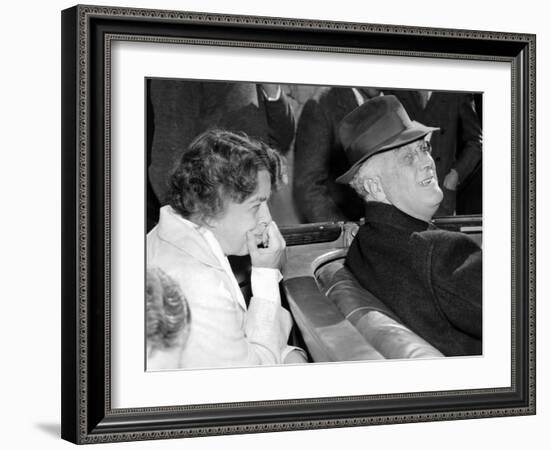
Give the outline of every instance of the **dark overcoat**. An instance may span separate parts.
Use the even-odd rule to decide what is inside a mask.
[[[336,178],[348,170],[350,166],[338,136],[338,126],[342,118],[358,106],[358,102],[351,88],[342,88],[335,87],[321,89],[305,104],[299,119],[296,133],[294,163],[294,199],[304,222],[318,222],[348,220],[357,220],[363,216],[363,202],[350,186],[335,183]]]
[[[346,265],[362,285],[385,303],[401,320],[408,327],[448,356],[469,355],[480,355],[482,350],[482,252],[478,244],[463,233],[441,230],[426,222],[413,218],[391,205],[368,202],[366,209],[366,222],[360,228],[350,247],[346,260]]]

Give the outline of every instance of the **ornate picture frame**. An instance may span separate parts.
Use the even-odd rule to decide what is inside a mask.
[[[523,34],[272,18],[78,5],[62,13],[62,437],[77,444],[339,427],[535,414],[535,35]],[[113,408],[111,337],[116,324],[112,323],[111,228],[111,184],[116,174],[111,172],[111,63],[111,49],[114,42],[206,45],[234,48],[273,49],[342,54],[358,54],[441,59],[453,61],[474,60],[509,64],[511,75],[511,302],[510,385],[485,388],[293,398],[267,400],[121,408]]]

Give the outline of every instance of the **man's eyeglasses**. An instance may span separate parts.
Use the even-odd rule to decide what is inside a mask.
[[[431,154],[432,150],[431,144],[428,140],[422,139],[405,146],[400,149],[403,157],[406,161],[411,163],[415,161],[416,158],[423,154]]]

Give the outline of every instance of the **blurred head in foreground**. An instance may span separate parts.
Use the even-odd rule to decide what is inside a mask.
[[[181,367],[180,362],[181,354],[189,335],[190,323],[190,312],[187,302],[175,281],[159,268],[150,266],[147,270],[146,301],[147,370],[175,369]]]

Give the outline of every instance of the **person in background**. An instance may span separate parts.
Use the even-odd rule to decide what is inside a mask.
[[[193,324],[180,360],[183,368],[228,367],[307,362],[303,350],[287,345],[292,322],[289,312],[281,306],[279,287],[281,261],[285,253],[285,241],[272,218],[267,204],[272,192],[282,180],[283,160],[279,152],[257,140],[225,130],[209,130],[196,138],[184,152],[171,178],[168,205],[161,208],[159,223],[147,234],[147,262],[162,269],[175,280],[188,302],[193,315]],[[252,266],[251,280],[252,296],[248,308],[227,258],[227,256],[249,254]]]
[[[444,197],[438,182],[436,166],[431,154],[430,138],[440,131],[411,120],[396,96],[386,95],[369,100],[345,117],[339,127],[339,136],[351,166],[337,181],[351,186],[365,201],[365,222],[359,229],[348,251],[345,264],[362,286],[379,298],[401,319],[404,324],[447,356],[478,355],[482,353],[482,252],[480,247],[465,234],[441,230],[430,223]]]
[[[295,143],[294,178],[294,199],[303,222],[313,223],[318,222],[357,220],[363,216],[363,203],[354,191],[347,186],[336,183],[336,178],[350,168],[337,133],[338,125],[344,116],[380,92],[373,88],[325,87],[315,93],[313,97],[306,102],[298,121]]]
[[[384,89],[384,95],[395,95],[407,112],[410,118],[428,126],[439,128],[439,132],[434,134],[431,141],[433,157],[440,186],[444,195],[443,200],[435,216],[455,215],[458,191],[474,174],[481,164],[482,152],[482,131],[480,119],[475,109],[473,94],[469,93],[422,90],[390,90]],[[480,204],[480,199],[472,199],[472,203]]]

